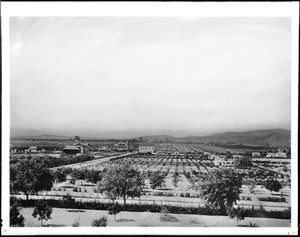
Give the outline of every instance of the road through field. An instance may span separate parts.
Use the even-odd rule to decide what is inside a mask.
[[[92,168],[98,164],[101,163],[106,162],[112,159],[125,157],[136,153],[132,152],[134,153],[129,152],[131,153],[127,153],[119,155],[111,156],[103,158],[96,159],[88,161],[77,163],[66,165],[55,167],[50,169],[55,170],[61,168],[71,168],[75,169],[88,168]]]

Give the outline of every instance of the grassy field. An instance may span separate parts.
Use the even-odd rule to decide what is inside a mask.
[[[120,226],[127,227],[131,226],[136,227],[191,227],[236,227],[237,221],[226,216],[214,216],[196,215],[174,214],[168,214],[165,216],[159,213],[139,212],[120,212],[116,217],[116,222],[113,217],[114,216],[108,215],[108,211],[90,210],[82,210],[53,208],[52,219],[43,222],[43,226],[48,227],[71,227],[74,223],[78,222],[80,227],[89,227],[94,219],[98,219],[103,216],[107,216],[107,226],[109,227]],[[260,227],[289,227],[291,222],[287,220],[264,218],[246,218],[238,223],[241,226],[249,226],[250,222],[259,226]],[[22,208],[21,213],[25,219],[25,227],[40,227],[41,225],[40,221],[32,217],[33,208]]]

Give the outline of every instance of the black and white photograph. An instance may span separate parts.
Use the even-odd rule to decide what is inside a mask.
[[[7,3],[3,3],[2,39],[2,176],[2,234],[166,234],[271,234],[298,234],[298,97],[299,3],[248,3],[159,2],[153,3],[123,2],[58,3]]]

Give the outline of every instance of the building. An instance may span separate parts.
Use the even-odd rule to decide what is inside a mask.
[[[260,157],[260,155],[261,157],[260,152],[252,152],[252,157]]]
[[[72,145],[78,147],[80,149],[80,153],[82,154],[87,152],[90,151],[90,148],[88,143],[84,143],[79,141],[80,142],[76,142]]]
[[[234,159],[225,159],[218,156],[215,156],[214,159],[214,165],[218,167],[233,167],[234,165]]]
[[[126,142],[118,142],[118,143],[114,145],[114,150],[119,151],[127,151],[128,149],[128,141]]]
[[[231,157],[233,157],[233,159],[239,159],[245,157],[243,155],[239,155],[235,154]]]
[[[108,146],[103,146],[98,149],[100,151],[109,151],[109,150]]]
[[[286,153],[282,152],[277,152],[275,155],[275,157],[282,158],[286,158],[286,156],[287,158]]]
[[[140,145],[138,149],[138,152],[142,154],[146,154],[149,153],[153,154],[154,152],[154,146],[152,145]]]
[[[31,146],[30,148],[29,146],[28,152],[31,153],[37,153],[37,147],[35,146]]]
[[[267,153],[266,157],[269,158],[276,157],[275,153]]]
[[[75,155],[79,153],[81,153],[81,149],[77,146],[73,146],[70,145],[66,146],[64,149],[63,147],[63,152],[66,154],[71,155]]]

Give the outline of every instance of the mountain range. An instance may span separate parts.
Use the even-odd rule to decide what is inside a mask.
[[[195,136],[179,137],[175,137],[167,135],[163,135],[145,136],[141,138],[149,141],[153,141],[160,140],[158,141],[183,142],[187,142],[206,143],[210,142],[217,143],[229,143],[227,142],[239,143],[245,145],[251,145],[258,146],[268,144],[271,146],[290,146],[290,131],[283,129],[274,129],[270,130],[258,130],[243,132],[229,132],[217,134],[206,136]]]
[[[144,140],[153,141],[186,142],[207,143],[211,142],[216,143],[225,143],[232,142],[237,144],[258,146],[268,144],[271,146],[290,146],[291,142],[291,136],[289,130],[281,129],[272,129],[268,130],[257,130],[242,132],[227,132],[218,134],[214,134],[206,136],[194,136],[178,137],[167,135],[162,135],[142,136],[141,138]],[[25,138],[48,139],[73,139],[74,136],[40,135],[37,131],[33,134],[29,136],[25,135],[24,133],[19,135],[15,132],[11,132],[11,138]],[[88,140],[100,139],[101,138],[89,137],[82,137],[83,139]],[[136,137],[135,139],[139,140],[141,137]]]

